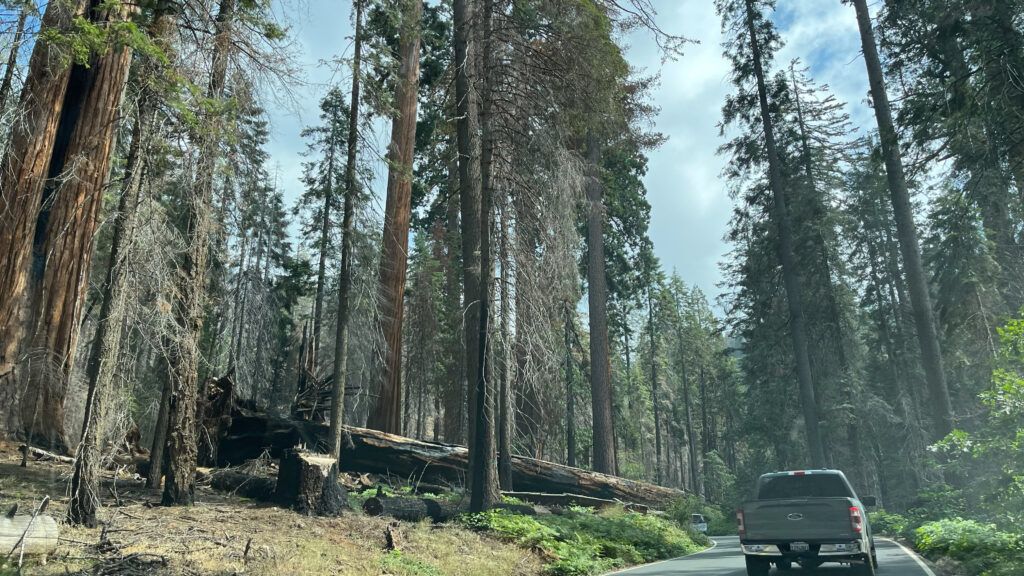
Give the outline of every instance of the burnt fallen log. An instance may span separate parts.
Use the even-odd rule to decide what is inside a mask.
[[[345,427],[346,435],[339,470],[351,472],[369,472],[393,477],[411,484],[426,483],[444,486],[464,486],[469,452],[462,446],[424,441],[362,428]],[[513,456],[513,486],[521,492],[569,494],[647,506],[660,509],[684,495],[682,491],[520,456]],[[218,452],[219,466],[237,465],[258,457],[266,450],[273,458],[280,458],[288,448],[303,446],[316,451],[324,451],[329,427],[317,423],[276,418],[237,406],[233,412],[231,425],[222,439]]]
[[[423,498],[399,497],[385,497],[379,490],[377,495],[366,500],[363,505],[363,512],[370,516],[387,516],[403,521],[418,522],[425,519],[430,519],[436,523],[449,521],[463,512],[458,502]]]
[[[213,489],[242,497],[265,502],[274,502],[275,498],[277,481],[275,479],[256,476],[232,470],[216,470],[210,474],[210,485]]]

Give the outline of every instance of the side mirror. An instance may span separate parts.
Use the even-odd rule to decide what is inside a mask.
[[[862,504],[867,507],[873,507],[877,506],[877,501],[876,497],[872,496],[861,497]]]

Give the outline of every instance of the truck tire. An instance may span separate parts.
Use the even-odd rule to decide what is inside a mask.
[[[776,560],[775,563],[777,570],[782,571],[787,571],[792,569],[793,564],[791,560],[785,559],[780,560]]]
[[[745,557],[747,576],[769,576],[771,565],[770,561],[767,559],[748,556]]]
[[[860,564],[851,564],[851,568],[853,569],[853,573],[857,576],[875,576],[876,572],[875,569],[875,565],[871,556],[865,555]]]

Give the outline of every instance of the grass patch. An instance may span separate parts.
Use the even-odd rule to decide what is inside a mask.
[[[590,513],[589,509],[576,507],[561,515],[531,517],[518,515],[504,510],[496,510],[464,516],[460,523],[473,529],[487,531],[522,547],[537,550],[549,561],[545,573],[555,576],[588,576],[620,567],[690,554],[706,547],[708,539],[690,533],[671,520],[653,515],[644,515],[617,508],[610,508],[597,514]]]

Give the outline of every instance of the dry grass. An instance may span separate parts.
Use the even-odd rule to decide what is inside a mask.
[[[30,575],[54,575],[93,569],[102,562],[111,563],[126,555],[137,554],[149,559],[166,558],[166,566],[153,565],[140,570],[109,573],[186,575],[199,574],[247,574],[260,575],[321,574],[362,576],[388,574],[399,576],[526,576],[542,574],[542,561],[530,552],[454,526],[435,526],[427,522],[402,526],[403,547],[400,556],[382,551],[386,521],[353,513],[330,519],[302,517],[294,512],[216,493],[206,488],[198,488],[196,506],[189,508],[158,507],[159,492],[145,489],[140,481],[124,474],[117,479],[116,490],[121,506],[115,504],[112,475],[103,488],[105,508],[100,513],[102,528],[88,529],[61,525],[61,545],[44,565],[35,558],[23,573]],[[31,461],[27,469],[18,467],[19,455],[10,444],[0,444],[0,508],[6,509],[17,501],[22,512],[33,509],[45,494],[54,499],[48,513],[60,519],[66,506],[69,466]],[[101,538],[110,542],[100,545]]]

